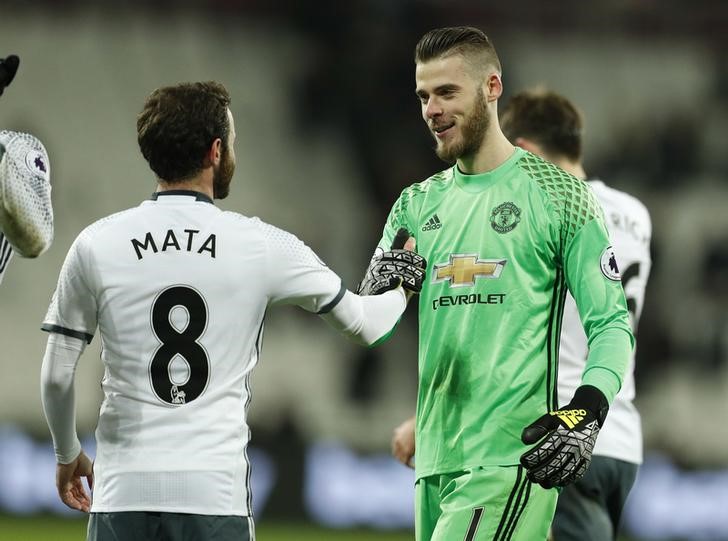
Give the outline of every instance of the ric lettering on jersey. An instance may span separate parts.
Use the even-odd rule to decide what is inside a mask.
[[[139,261],[147,254],[141,253],[149,250],[153,253],[164,252],[171,250],[193,252],[200,254],[207,252],[210,257],[215,258],[216,242],[216,234],[210,234],[202,243],[200,238],[195,236],[201,231],[190,229],[184,229],[182,233],[175,233],[172,229],[168,229],[163,239],[155,241],[150,231],[146,233],[143,241],[133,238],[131,242]]]
[[[479,294],[465,294],[453,296],[442,296],[432,301],[433,310],[436,310],[441,307],[475,304],[503,304],[506,294]]]
[[[643,231],[639,221],[635,220],[625,213],[621,214],[614,212],[610,213],[611,224],[614,228],[619,229],[628,234],[636,241],[646,245],[649,244],[649,237]]]

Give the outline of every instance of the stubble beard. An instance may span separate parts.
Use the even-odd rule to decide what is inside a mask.
[[[487,130],[490,120],[490,113],[487,107],[484,95],[482,89],[478,89],[472,113],[465,120],[461,128],[461,139],[448,145],[444,144],[438,144],[435,150],[438,157],[449,164],[453,164],[460,158],[474,155],[481,147],[485,139]]]
[[[229,194],[231,181],[235,170],[235,164],[231,157],[228,149],[224,148],[222,152],[220,164],[213,174],[213,195],[214,199],[225,199]]]

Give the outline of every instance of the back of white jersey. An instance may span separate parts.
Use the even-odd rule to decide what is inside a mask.
[[[632,325],[635,331],[642,310],[646,286],[651,266],[650,247],[652,228],[649,214],[645,206],[633,196],[606,186],[603,182],[594,180],[588,183],[602,206],[621,274]],[[633,353],[620,390],[612,404],[604,426],[600,432],[593,454],[611,457],[634,463],[641,463],[643,454],[640,416],[633,403],[635,392],[634,371],[635,361]],[[580,384],[588,353],[587,341],[574,299],[568,294],[565,305],[561,337],[560,358],[558,377],[559,404],[564,405],[570,401],[576,389]]]
[[[92,512],[143,510],[226,515],[250,515],[249,466],[245,451],[250,436],[245,417],[250,399],[249,378],[259,356],[265,311],[270,304],[293,303],[315,313],[324,310],[343,295],[342,281],[297,238],[257,219],[219,210],[203,195],[192,192],[165,192],[139,206],[101,220],[83,231],[69,251],[43,329],[89,339],[98,325],[102,340],[102,359],[106,368],[102,384],[104,395],[97,431],[96,481]]]

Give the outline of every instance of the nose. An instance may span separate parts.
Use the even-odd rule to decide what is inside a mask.
[[[443,113],[442,108],[437,100],[431,97],[423,106],[423,113],[426,119],[430,119],[439,116]]]

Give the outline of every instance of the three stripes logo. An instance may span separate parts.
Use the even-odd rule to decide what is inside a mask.
[[[556,411],[549,413],[553,416],[557,416],[561,421],[565,423],[571,431],[577,424],[583,420],[587,413],[585,409],[574,409],[572,410],[562,410]]]
[[[434,214],[426,223],[421,229],[423,232],[435,230],[442,228],[442,224],[437,214]]]

